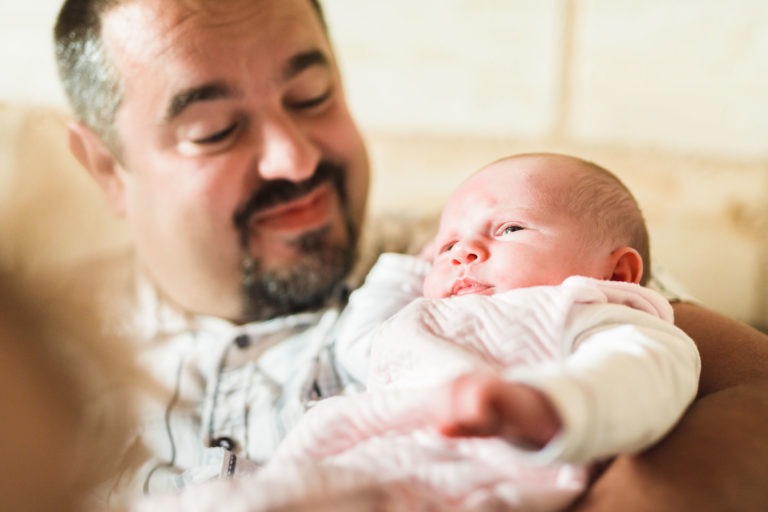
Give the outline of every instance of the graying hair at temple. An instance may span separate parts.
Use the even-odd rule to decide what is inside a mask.
[[[76,118],[91,128],[117,157],[121,155],[119,142],[114,125],[116,114],[122,99],[122,85],[119,75],[107,57],[101,37],[101,18],[104,13],[121,4],[121,0],[66,0],[60,9],[54,28],[55,55],[59,76],[71,107]],[[319,0],[309,0],[325,29],[326,24]],[[189,0],[202,5],[206,0]],[[223,0],[212,0],[219,3]]]

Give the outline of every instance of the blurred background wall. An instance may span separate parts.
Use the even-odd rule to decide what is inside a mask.
[[[427,208],[438,208],[447,194],[474,169],[507,153],[542,150],[567,151],[596,161],[617,173],[634,191],[649,221],[655,258],[709,307],[756,325],[768,326],[768,3],[763,0],[386,0],[323,0],[344,75],[350,103],[369,142],[374,164],[373,209],[395,211],[419,201]],[[28,0],[0,5],[0,101],[65,106],[54,72],[49,33],[60,0]]]

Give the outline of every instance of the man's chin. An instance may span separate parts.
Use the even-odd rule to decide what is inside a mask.
[[[264,262],[255,260],[245,273],[243,287],[244,314],[248,320],[262,320],[282,315],[317,309],[328,303],[351,268],[354,258],[354,250],[347,244],[314,247],[312,251],[306,247],[294,249],[281,254],[286,257],[271,267],[267,267]],[[274,261],[274,253],[270,253],[270,260]]]
[[[259,249],[262,256],[256,258],[261,272],[267,275],[271,275],[281,278],[293,275],[300,268],[314,269],[316,264],[330,263],[341,252],[349,251],[347,240],[336,240],[330,228],[326,226],[319,229],[308,231],[295,236],[286,236],[260,240]]]

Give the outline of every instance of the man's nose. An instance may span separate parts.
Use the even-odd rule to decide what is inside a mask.
[[[456,243],[451,250],[451,260],[454,265],[466,265],[476,263],[480,263],[484,261],[488,258],[488,253],[486,248],[479,242],[475,240],[470,240],[468,241],[461,241]]]
[[[277,113],[264,120],[261,127],[261,151],[258,168],[260,176],[266,180],[284,179],[297,182],[310,178],[314,173],[321,157],[321,152],[299,125],[286,114]]]

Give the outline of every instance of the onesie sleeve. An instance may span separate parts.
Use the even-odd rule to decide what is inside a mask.
[[[413,300],[421,296],[424,278],[429,270],[429,263],[414,256],[394,253],[384,253],[379,258],[367,276],[363,285],[351,294],[349,301],[340,318],[335,347],[335,357],[341,370],[361,386],[365,384],[367,377],[368,362],[372,340],[378,327],[386,320]]]
[[[700,369],[700,358],[694,341],[671,323],[641,311],[617,304],[593,304],[584,306],[569,327],[572,345],[563,347],[564,352],[573,351],[558,361],[544,363],[535,367],[511,370],[506,374],[507,378],[524,382],[539,389],[551,399],[563,422],[563,429],[544,449],[531,455],[542,462],[558,461],[583,462],[641,450],[660,440],[677,422],[696,395]]]

